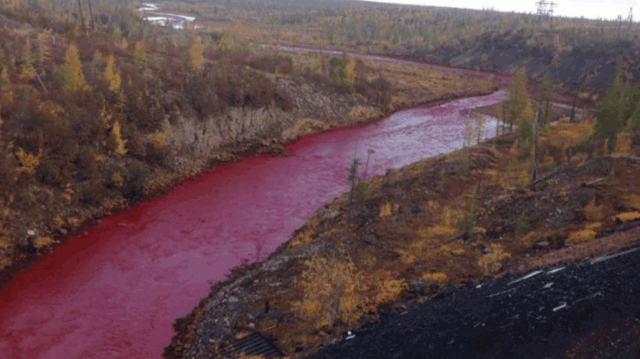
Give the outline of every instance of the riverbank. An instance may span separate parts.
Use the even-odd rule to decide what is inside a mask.
[[[178,332],[164,352],[164,358],[209,358],[255,331],[268,338],[289,357],[300,358],[312,355],[352,330],[377,319],[381,313],[408,308],[432,299],[444,288],[479,282],[529,270],[578,261],[612,251],[637,242],[639,237],[625,234],[640,217],[640,197],[636,192],[640,170],[634,155],[640,148],[633,146],[626,157],[588,157],[579,154],[569,155],[570,144],[554,164],[548,157],[541,166],[538,180],[530,182],[529,165],[520,161],[522,148],[512,134],[473,147],[420,161],[368,181],[366,194],[350,204],[348,192],[322,207],[282,245],[262,262],[236,267],[228,278],[213,286],[208,296],[187,316],[176,321],[174,328]],[[590,129],[591,121],[570,125],[565,117],[554,126],[554,132],[541,133],[541,147],[552,149],[554,139]]]
[[[202,129],[190,125],[187,119],[180,120],[177,124],[166,123],[164,132],[169,146],[182,146],[185,138],[202,138],[190,145],[191,153],[177,149],[171,149],[175,154],[167,165],[152,169],[148,177],[139,186],[144,191],[132,197],[122,196],[103,201],[97,199],[98,206],[75,202],[57,204],[59,217],[55,221],[46,219],[45,223],[29,222],[29,228],[13,229],[14,233],[26,233],[33,229],[34,235],[6,240],[11,249],[10,243],[22,243],[13,250],[4,250],[0,275],[0,289],[10,282],[14,276],[67,240],[80,234],[106,216],[122,212],[140,203],[158,198],[179,184],[197,177],[215,167],[257,154],[282,155],[285,146],[299,138],[313,133],[371,124],[396,111],[429,103],[435,104],[463,97],[486,95],[498,89],[491,80],[478,78],[470,79],[454,73],[430,69],[420,65],[367,62],[359,69],[363,75],[382,69],[390,80],[386,91],[399,94],[392,97],[390,103],[372,103],[362,96],[351,94],[341,94],[321,83],[306,83],[287,75],[269,75],[280,90],[296,94],[294,110],[289,113],[276,110],[238,110],[223,119],[209,118]],[[421,81],[407,82],[407,78],[412,76]],[[441,87],[436,89],[432,86],[437,79]],[[219,128],[221,123],[228,123],[225,128]]]

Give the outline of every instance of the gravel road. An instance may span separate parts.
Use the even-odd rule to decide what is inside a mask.
[[[368,324],[359,330],[344,335],[336,342],[311,358],[327,358],[523,358],[640,358],[640,244],[611,254],[569,266],[560,266],[506,277],[500,280],[457,288],[447,288],[433,300],[411,309],[386,315],[378,322]]]

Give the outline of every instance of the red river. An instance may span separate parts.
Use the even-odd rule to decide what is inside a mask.
[[[372,126],[307,136],[286,147],[296,155],[288,157],[253,156],[229,165],[219,166],[197,179],[184,183],[159,199],[139,205],[125,213],[108,217],[81,235],[66,242],[22,273],[0,292],[0,358],[57,359],[88,358],[159,358],[173,334],[172,324],[175,319],[185,315],[208,293],[210,284],[222,279],[229,270],[242,262],[262,259],[283,242],[318,208],[349,188],[344,179],[355,152],[363,164],[369,149],[374,150],[369,163],[369,176],[383,174],[387,168],[394,168],[461,147],[464,124],[463,110],[498,102],[505,96],[501,91],[488,96],[456,100],[443,105],[399,112]],[[485,133],[488,138],[495,133],[495,121],[489,121]]]

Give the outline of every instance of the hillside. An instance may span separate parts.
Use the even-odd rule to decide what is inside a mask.
[[[300,54],[290,55],[253,46],[238,35],[226,34],[215,39],[202,33],[176,31],[147,24],[124,8],[115,13],[109,9],[94,8],[96,23],[72,21],[73,17],[48,16],[41,7],[28,10],[19,4],[0,11],[0,159],[0,199],[3,210],[0,214],[0,287],[36,259],[99,218],[125,209],[137,202],[157,197],[179,183],[197,175],[216,165],[258,153],[281,154],[283,146],[299,137],[313,132],[356,125],[379,119],[395,110],[435,100],[491,92],[496,87],[488,80],[415,67]]]

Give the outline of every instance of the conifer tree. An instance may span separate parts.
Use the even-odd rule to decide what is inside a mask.
[[[75,91],[80,89],[84,84],[84,77],[82,72],[82,68],[78,50],[75,44],[71,43],[67,49],[65,56],[65,61],[61,69],[61,74],[64,87],[68,90]]]
[[[605,96],[602,100],[596,114],[596,123],[594,128],[596,135],[603,139],[608,139],[607,150],[611,153],[616,147],[617,134],[623,130],[625,126],[627,118],[625,117],[628,113],[628,103],[625,99],[626,85],[620,69],[616,67],[611,87],[607,91]]]
[[[529,102],[529,95],[526,87],[527,85],[527,77],[524,69],[520,69],[512,78],[509,84],[508,90],[507,111],[509,116],[510,126],[510,130],[511,132],[514,120],[522,120],[522,114]]]
[[[109,84],[109,89],[114,92],[119,91],[121,84],[121,78],[119,74],[115,68],[114,61],[114,55],[108,55],[107,62],[105,70],[105,78]]]
[[[189,50],[190,60],[190,65],[192,70],[196,71],[200,71],[204,64],[204,47],[201,40],[200,36],[196,36],[193,41],[191,45]]]
[[[133,53],[133,62],[137,65],[142,66],[145,62],[146,56],[144,48],[144,45],[142,41],[138,41],[135,45]]]
[[[51,47],[49,43],[51,36],[51,29],[48,29],[38,34],[37,41],[36,57],[37,63],[41,68],[45,67],[51,60]]]

